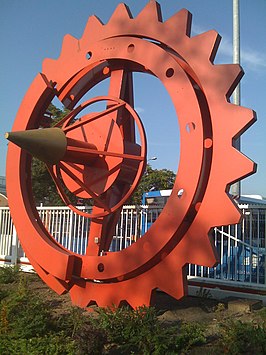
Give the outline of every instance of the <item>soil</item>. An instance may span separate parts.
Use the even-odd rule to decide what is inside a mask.
[[[222,301],[213,299],[210,294],[206,297],[199,297],[187,296],[179,300],[177,300],[162,292],[158,291],[156,293],[154,307],[158,310],[160,322],[170,323],[180,321],[205,323],[215,325],[219,321],[231,318],[238,319],[244,321],[258,321],[260,318],[260,311],[259,310],[262,306],[262,304],[255,303],[258,309],[250,310],[253,306],[252,301],[230,298]],[[68,311],[72,304],[68,293],[59,296],[44,283],[36,274],[29,273],[25,274],[30,288],[40,294],[41,298],[46,300],[54,306],[55,312],[62,313]]]

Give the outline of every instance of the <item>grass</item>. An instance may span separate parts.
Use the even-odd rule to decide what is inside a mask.
[[[186,354],[190,353],[229,354],[266,354],[266,314],[265,309],[260,311],[261,323],[228,320],[219,324],[219,334],[210,346],[210,340],[207,335],[207,327],[196,323],[177,322],[167,326],[158,320],[158,314],[154,307],[141,307],[135,310],[128,307],[97,309],[93,315],[79,308],[70,307],[62,314],[57,314],[54,310],[53,305],[31,288],[27,276],[15,268],[2,268],[0,272],[0,351],[1,355],[20,354],[71,354],[75,355],[90,354],[159,354]]]

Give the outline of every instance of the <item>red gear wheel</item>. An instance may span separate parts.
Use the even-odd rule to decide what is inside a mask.
[[[59,294],[69,289],[73,304],[85,307],[94,302],[101,306],[119,305],[121,301],[126,301],[133,307],[150,304],[152,293],[157,287],[178,299],[186,293],[185,266],[190,263],[213,267],[218,261],[210,235],[213,226],[237,223],[241,215],[229,195],[230,184],[254,172],[256,166],[232,146],[232,141],[246,130],[256,120],[253,111],[229,103],[229,97],[244,73],[239,65],[214,65],[213,61],[221,38],[214,30],[190,38],[191,14],[186,10],[182,10],[163,23],[159,4],[151,0],[137,17],[133,18],[124,3],[118,6],[108,23],[104,25],[95,17],[90,17],[82,37],[78,40],[69,35],[65,36],[60,57],[56,60],[46,59],[43,64],[43,73],[38,75],[31,86],[18,113],[13,130],[26,130],[37,127],[40,113],[44,112],[52,98],[56,95],[67,108],[72,109],[90,88],[110,76],[109,100],[122,100],[133,106],[131,73],[140,72],[156,76],[166,88],[176,109],[180,130],[181,148],[179,168],[172,193],[160,216],[144,236],[128,248],[116,253],[107,252],[112,235],[108,232],[115,224],[119,214],[119,208],[113,215],[107,214],[105,206],[96,206],[89,237],[87,255],[77,255],[58,245],[41,224],[28,192],[30,181],[25,175],[25,170],[29,169],[29,156],[14,145],[9,145],[7,168],[7,186],[11,212],[25,252],[38,273]],[[134,142],[133,129],[122,126],[123,140]],[[99,249],[93,241],[100,233],[103,241]],[[137,169],[137,181],[145,168],[142,162]],[[18,199],[17,190],[22,193]]]

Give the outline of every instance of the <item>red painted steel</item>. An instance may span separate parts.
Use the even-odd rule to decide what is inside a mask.
[[[230,104],[229,97],[244,73],[239,65],[214,65],[213,61],[221,38],[214,30],[190,38],[191,13],[183,9],[163,23],[160,6],[156,1],[150,1],[137,17],[133,18],[126,5],[120,4],[105,26],[94,15],[89,19],[82,37],[78,40],[69,35],[65,36],[60,56],[57,60],[47,59],[43,62],[43,72],[36,77],[25,96],[16,118],[13,131],[28,131],[39,127],[41,119],[52,99],[57,96],[71,112],[55,126],[63,131],[67,142],[64,155],[55,163],[45,162],[64,202],[77,213],[85,215],[70,203],[65,188],[78,197],[94,199],[94,206],[91,214],[85,214],[91,221],[86,255],[78,255],[64,248],[54,240],[42,224],[33,203],[30,178],[31,156],[14,144],[9,144],[7,164],[7,188],[11,213],[24,250],[39,274],[50,287],[59,293],[69,291],[74,304],[85,307],[96,302],[99,306],[109,306],[126,301],[133,307],[150,304],[155,289],[159,288],[177,299],[182,297],[187,291],[185,271],[188,262],[211,267],[218,262],[210,232],[213,226],[237,223],[241,216],[229,195],[230,184],[255,172],[255,165],[232,146],[232,140],[244,132],[255,120],[254,111]],[[126,249],[112,253],[109,249],[122,206],[135,190],[146,167],[146,140],[144,128],[134,108],[132,75],[135,71],[157,77],[168,92],[173,102],[179,122],[181,142],[180,163],[172,193],[160,216],[143,237]],[[108,96],[98,97],[77,105],[90,89],[106,78],[110,78]],[[94,111],[93,104],[105,102],[105,109]]]

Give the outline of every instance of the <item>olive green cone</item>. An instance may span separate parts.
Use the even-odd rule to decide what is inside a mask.
[[[36,129],[24,131],[11,132],[5,134],[5,138],[16,145],[25,150],[33,156],[47,163],[54,164],[58,163],[63,157],[66,151],[67,143],[67,139],[63,131],[59,128],[47,128],[43,129]]]

